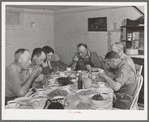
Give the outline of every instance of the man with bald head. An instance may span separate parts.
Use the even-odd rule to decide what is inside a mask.
[[[100,59],[99,61],[99,57],[97,53],[95,52],[91,52],[88,48],[86,44],[81,43],[77,45],[77,51],[74,55],[72,60],[71,65],[70,64],[72,70],[92,70],[92,67],[97,67],[102,68],[102,65]]]
[[[30,68],[31,62],[31,56],[28,50],[26,49],[18,49],[15,53],[14,58],[15,56],[15,61],[7,67],[6,67],[5,84],[5,105],[6,103],[6,102],[13,99],[17,97],[20,97],[25,96],[25,95],[28,91],[32,85],[34,80],[40,71],[39,67],[34,67],[31,74],[26,81],[23,80],[21,72],[24,70],[28,70]]]
[[[135,66],[133,60],[128,56],[124,53],[124,47],[122,43],[123,42],[115,42],[115,43],[111,45],[111,50],[116,52],[119,56],[121,60],[125,60],[128,65],[132,66],[132,67],[135,71]]]

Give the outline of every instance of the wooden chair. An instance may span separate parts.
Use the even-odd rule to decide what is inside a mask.
[[[138,100],[140,91],[142,87],[143,81],[143,76],[141,75],[143,66],[141,65],[135,64],[136,72],[136,79],[137,85],[136,89],[134,93],[134,98],[132,103],[130,107],[130,110],[139,110],[138,103],[137,104]],[[118,109],[121,110],[123,109]],[[114,109],[115,111],[115,108]]]
[[[142,74],[141,76],[143,66],[141,65],[135,64],[136,74],[136,82],[138,82],[134,95],[134,98],[130,108],[132,111],[132,109],[139,110],[138,103],[137,104],[138,100],[140,91],[142,87],[143,81],[143,79]]]
[[[136,78],[136,82],[138,82],[134,95],[134,98],[132,103],[129,109],[132,110],[139,110],[138,103],[137,104],[138,100],[140,91],[142,87],[143,82],[143,78],[142,75],[137,75]],[[113,110],[122,110],[124,109],[117,108],[113,108]]]
[[[138,82],[134,95],[134,98],[132,103],[130,107],[130,110],[139,110],[138,103],[137,104],[138,100],[140,91],[142,87],[143,82],[143,78],[142,75],[136,75],[136,82]]]
[[[143,66],[141,65],[135,64],[136,72],[136,74],[141,75]]]

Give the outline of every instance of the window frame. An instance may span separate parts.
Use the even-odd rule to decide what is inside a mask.
[[[20,8],[18,8],[6,7],[6,11],[4,12],[6,12],[6,16],[7,16],[7,12],[19,12],[20,14],[20,24],[18,25],[7,25],[6,21],[5,23],[6,29],[7,30],[11,29],[9,30],[14,29],[23,29],[24,25],[24,9]],[[8,17],[5,17],[5,21],[7,18]]]

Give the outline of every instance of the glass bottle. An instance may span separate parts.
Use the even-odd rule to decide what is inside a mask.
[[[82,81],[82,76],[80,72],[78,75],[78,89],[82,89],[83,87],[82,86],[83,82]]]

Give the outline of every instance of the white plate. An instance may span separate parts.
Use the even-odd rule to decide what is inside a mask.
[[[19,97],[21,98],[17,98],[13,100],[21,105],[26,105],[29,101],[33,100],[33,98],[27,97]]]
[[[20,106],[21,105],[16,103],[14,104],[10,104],[5,106],[5,109],[18,109]]]
[[[112,88],[102,87],[104,88],[99,88],[98,87],[97,92],[102,93],[113,93],[113,92]]]
[[[54,99],[65,98],[67,97],[61,96],[56,96],[52,98]]]
[[[58,89],[64,90],[68,92],[68,94],[71,94],[73,92],[69,86],[63,86]]]
[[[98,76],[99,72],[92,72],[92,75],[96,76],[97,74]]]

